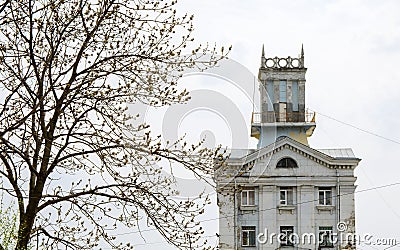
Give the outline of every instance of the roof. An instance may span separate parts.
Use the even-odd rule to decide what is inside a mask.
[[[231,154],[230,155],[230,158],[242,158],[249,155],[250,154],[256,151],[256,149],[227,149],[227,153]]]
[[[353,152],[351,148],[342,148],[338,149],[316,149],[319,151],[334,158],[356,158],[356,157]]]

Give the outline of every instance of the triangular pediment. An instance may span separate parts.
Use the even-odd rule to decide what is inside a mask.
[[[327,150],[324,150],[324,152],[312,148],[288,137],[285,137],[263,148],[257,150],[239,158],[232,158],[228,160],[228,165],[240,165],[246,168],[251,168],[256,163],[272,156],[280,151],[285,149],[290,150],[319,164],[326,167],[331,168],[345,169],[349,168],[351,169],[355,168],[360,160],[359,158],[354,157],[354,155],[347,155],[343,157],[333,156],[326,154]]]

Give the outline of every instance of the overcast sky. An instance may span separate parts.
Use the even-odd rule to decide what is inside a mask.
[[[308,107],[320,113],[317,117],[317,128],[309,141],[312,148],[352,148],[357,157],[362,159],[356,171],[358,191],[389,184],[400,182],[400,166],[398,156],[400,156],[400,69],[400,1],[315,1],[276,1],[254,0],[249,1],[229,0],[183,0],[178,3],[179,11],[194,14],[195,41],[201,43],[207,42],[227,47],[232,44],[233,50],[228,57],[256,76],[260,63],[261,48],[264,43],[267,56],[276,57],[298,56],[303,42],[305,51],[305,65],[308,69],[306,76],[306,102]],[[377,237],[387,237],[400,239],[399,227],[400,221],[400,185],[356,193],[356,221],[358,233],[369,233]],[[187,133],[189,138],[197,138],[203,135],[214,138],[211,143],[223,143],[232,145],[237,132],[236,128],[227,133],[222,132],[221,126],[236,126],[226,121],[218,121],[224,111],[213,112],[213,107],[207,105],[211,100],[204,98],[206,108],[183,117],[178,127],[168,127],[178,130],[178,134]],[[249,121],[252,105],[247,96],[238,94],[233,89],[238,86],[231,82],[202,77],[191,76],[182,80],[191,89],[202,89],[206,91],[211,89],[229,99],[242,114],[244,120]],[[149,245],[138,245],[135,249],[168,249],[168,244],[158,243],[163,239],[147,233],[145,237]],[[217,221],[205,223],[207,236],[218,232]],[[216,218],[217,208],[213,203],[208,212],[207,218]],[[225,90],[208,85],[203,81],[216,82],[215,86],[225,86]],[[360,249],[385,249],[378,246],[369,247],[361,245]],[[241,133],[247,136],[249,129],[245,127]],[[249,146],[254,146],[256,142],[249,139]],[[247,83],[252,86],[251,80]]]

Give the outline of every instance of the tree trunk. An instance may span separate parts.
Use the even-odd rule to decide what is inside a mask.
[[[44,182],[39,177],[35,188],[30,196],[28,205],[25,213],[20,213],[20,224],[19,226],[17,243],[15,250],[26,250],[29,242],[37,212],[39,202],[42,197],[42,193],[44,185]]]

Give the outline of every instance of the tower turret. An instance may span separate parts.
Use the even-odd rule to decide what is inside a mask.
[[[274,142],[280,137],[287,136],[304,144],[308,145],[307,137],[311,136],[316,125],[314,114],[306,112],[305,105],[305,82],[306,84],[305,74],[307,70],[304,65],[304,49],[302,45],[299,57],[295,58],[288,56],[287,58],[271,57],[266,57],[263,45],[262,49],[261,64],[258,75],[260,86],[259,85],[261,100],[261,113],[253,113],[252,122],[252,136],[259,139],[258,148],[264,147]]]

